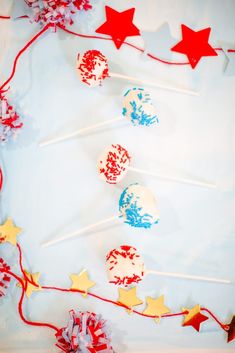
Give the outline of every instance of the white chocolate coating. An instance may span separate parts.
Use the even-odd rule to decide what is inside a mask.
[[[118,285],[129,286],[127,285],[135,284],[142,280],[145,274],[145,268],[144,263],[140,256],[135,248],[128,245],[123,245],[118,248],[114,249],[107,254],[106,259],[106,266],[109,282]]]
[[[78,53],[77,62],[77,72],[79,77],[81,81],[85,83],[91,87],[99,86],[105,78],[109,76],[108,72],[108,68],[107,59],[102,53],[97,50],[89,50],[82,55]]]
[[[125,189],[122,193],[119,202],[119,210],[124,219],[124,222],[132,226],[136,227],[151,228],[153,224],[158,223],[159,219],[159,212],[156,200],[152,192],[147,188],[141,185],[137,184],[132,184]]]
[[[103,153],[100,157],[98,161],[98,171],[101,178],[108,183],[115,184],[121,181],[125,176],[128,170],[128,167],[130,163],[130,157],[127,150],[118,144],[116,145],[112,145],[106,148]]]

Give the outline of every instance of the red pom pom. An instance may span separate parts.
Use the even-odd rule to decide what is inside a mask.
[[[6,289],[7,289],[10,283],[11,279],[11,277],[7,274],[2,271],[8,271],[10,270],[10,266],[7,265],[1,257],[0,259],[0,298],[4,296],[5,296]],[[1,237],[0,240],[1,242]]]
[[[97,352],[114,353],[110,343],[109,333],[106,326],[106,322],[102,319],[100,315],[96,315],[95,313],[85,312],[80,312],[76,313],[72,309],[69,314],[70,314],[70,318],[67,326],[59,330],[56,335],[57,339],[57,343],[56,346],[60,348],[63,352],[70,353],[85,353],[89,352],[93,353]]]
[[[25,0],[26,4],[31,7],[33,11],[32,22],[36,22],[45,25],[49,23],[55,24],[59,24],[65,26],[66,24],[71,25],[73,24],[73,16],[79,11],[84,10],[86,11],[92,8],[90,4],[90,0]]]
[[[11,139],[15,139],[18,132],[19,132],[20,128],[22,128],[23,124],[20,120],[20,116],[16,113],[12,106],[10,105],[5,97],[1,91],[0,94],[0,143],[4,144],[5,143],[9,141]]]

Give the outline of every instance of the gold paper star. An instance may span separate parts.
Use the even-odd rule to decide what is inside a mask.
[[[83,270],[79,275],[75,274],[71,274],[70,277],[72,281],[72,285],[70,289],[74,289],[83,291],[86,293],[80,293],[84,296],[87,296],[88,289],[89,289],[95,285],[96,283],[90,280],[88,276],[88,274],[86,270]]]
[[[36,291],[41,291],[42,289],[38,281],[39,281],[40,274],[39,272],[32,274],[25,270],[24,271],[24,272],[28,280],[26,281],[26,279],[22,278],[25,286],[26,282],[27,282],[26,295],[29,298],[35,290]],[[31,283],[32,282],[36,284],[35,285]],[[18,285],[21,286],[21,284]],[[30,280],[31,282],[29,282]]]
[[[188,314],[185,315],[185,318],[183,323],[182,326],[191,326],[196,330],[199,332],[201,323],[209,319],[208,318],[208,317],[200,313],[200,305],[198,304],[191,309],[186,308],[182,308],[182,311],[188,311]]]
[[[143,310],[143,314],[154,316],[156,316],[156,322],[159,322],[161,316],[165,314],[170,312],[170,309],[164,305],[164,295],[159,296],[161,297],[155,299],[151,297],[146,297],[146,301],[147,305],[144,311]]]
[[[22,229],[14,225],[12,219],[8,218],[4,224],[0,226],[0,240],[2,237],[3,241],[4,242],[8,242],[15,246],[16,246],[17,242],[16,238],[19,233],[20,233]]]
[[[130,308],[131,308],[134,306],[140,305],[144,302],[136,296],[136,287],[134,287],[130,289],[126,289],[120,288],[118,289],[119,293],[118,302],[125,305]],[[130,312],[130,310],[127,311]]]

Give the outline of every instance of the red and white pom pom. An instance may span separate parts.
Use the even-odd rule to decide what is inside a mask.
[[[92,8],[91,3],[90,5],[90,0],[25,0],[27,5],[32,8],[33,12],[33,16],[31,17],[31,21],[45,25],[50,23],[55,25],[59,24],[65,26],[66,24],[71,25],[74,23],[73,18],[76,13],[82,10],[86,11]]]
[[[100,175],[102,179],[111,184],[115,184],[121,181],[125,176],[128,170],[128,165],[129,167],[131,157],[126,149],[121,146],[122,145],[116,144],[118,145],[112,145],[109,147],[107,147],[102,155],[99,159],[98,164],[98,170]]]
[[[11,105],[8,102],[4,95],[0,91],[0,144],[4,144],[8,142],[8,141],[12,139],[14,140],[19,132],[23,125],[23,124],[20,119],[20,117],[15,111]]]
[[[68,313],[70,314],[70,318],[67,326],[59,330],[57,334],[56,333],[57,342],[56,346],[60,348],[63,352],[70,353],[97,353],[95,352],[114,353],[111,344],[110,345],[109,331],[107,328],[106,321],[101,318],[101,316],[94,313],[86,312],[80,312],[76,313],[72,310]]]
[[[10,270],[10,266],[7,265],[1,257],[0,259],[0,298],[4,296],[5,296],[6,289],[8,288],[11,280],[11,277],[7,274],[1,271],[8,271]],[[1,243],[1,239],[0,237],[0,241]]]
[[[78,53],[77,60],[77,70],[80,80],[85,83],[91,87],[95,87],[96,86],[101,85],[102,81],[107,77],[109,77],[108,68],[107,58],[99,51],[97,50],[89,50],[82,55]]]
[[[118,248],[114,249],[107,254],[106,259],[106,267],[110,284],[111,283],[118,285],[128,286],[132,284],[137,284],[142,280],[145,275],[145,268],[144,263],[140,256],[135,248],[128,245],[123,245]]]

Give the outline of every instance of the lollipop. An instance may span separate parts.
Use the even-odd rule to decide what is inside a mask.
[[[110,222],[121,218],[123,222],[128,224],[133,227],[142,228],[150,228],[159,221],[159,212],[157,206],[156,200],[151,191],[147,188],[138,184],[132,184],[124,189],[122,193],[119,200],[119,214],[100,221],[96,223],[75,231],[71,233],[49,241],[42,244],[43,248],[57,243],[67,239],[72,238],[94,229],[101,225],[106,224]]]
[[[121,120],[125,117],[135,126],[139,125],[146,126],[150,126],[154,124],[159,122],[153,105],[149,93],[142,88],[131,88],[124,94],[122,112],[122,116],[117,117],[97,124],[92,125],[88,127],[80,129],[68,134],[55,138],[44,141],[40,143],[40,147],[42,147],[62,141],[78,136],[104,126]],[[87,78],[85,72],[83,75],[85,81]],[[95,80],[93,77],[91,80]]]
[[[129,170],[139,173],[148,175],[168,180],[173,181],[191,184],[198,186],[213,188],[216,186],[215,184],[187,179],[185,178],[177,178],[173,176],[166,176],[159,174],[136,168],[130,167],[131,157],[129,153],[125,148],[118,144],[116,144],[106,148],[98,160],[98,171],[101,178],[105,181],[110,184],[115,184],[120,182],[126,175]]]
[[[124,245],[112,250],[107,254],[106,259],[106,266],[109,282],[118,285],[128,286],[130,285],[139,283],[143,279],[146,274],[152,274],[180,278],[213,282],[222,283],[231,283],[230,280],[214,278],[198,276],[195,276],[177,273],[173,273],[156,271],[146,270],[145,265],[141,257],[137,251],[134,247],[128,245]]]
[[[108,77],[123,79],[136,84],[138,83],[147,85],[163,89],[174,91],[180,93],[196,95],[198,94],[193,91],[179,88],[156,83],[157,82],[148,81],[129,76],[124,75],[117,73],[110,72],[108,69],[108,61],[106,57],[102,53],[97,50],[90,50],[82,54],[78,54],[77,70],[82,82],[86,84],[91,87],[94,87],[101,84],[104,79]],[[84,72],[85,74],[85,80],[84,77]],[[89,60],[86,59],[89,58]]]

